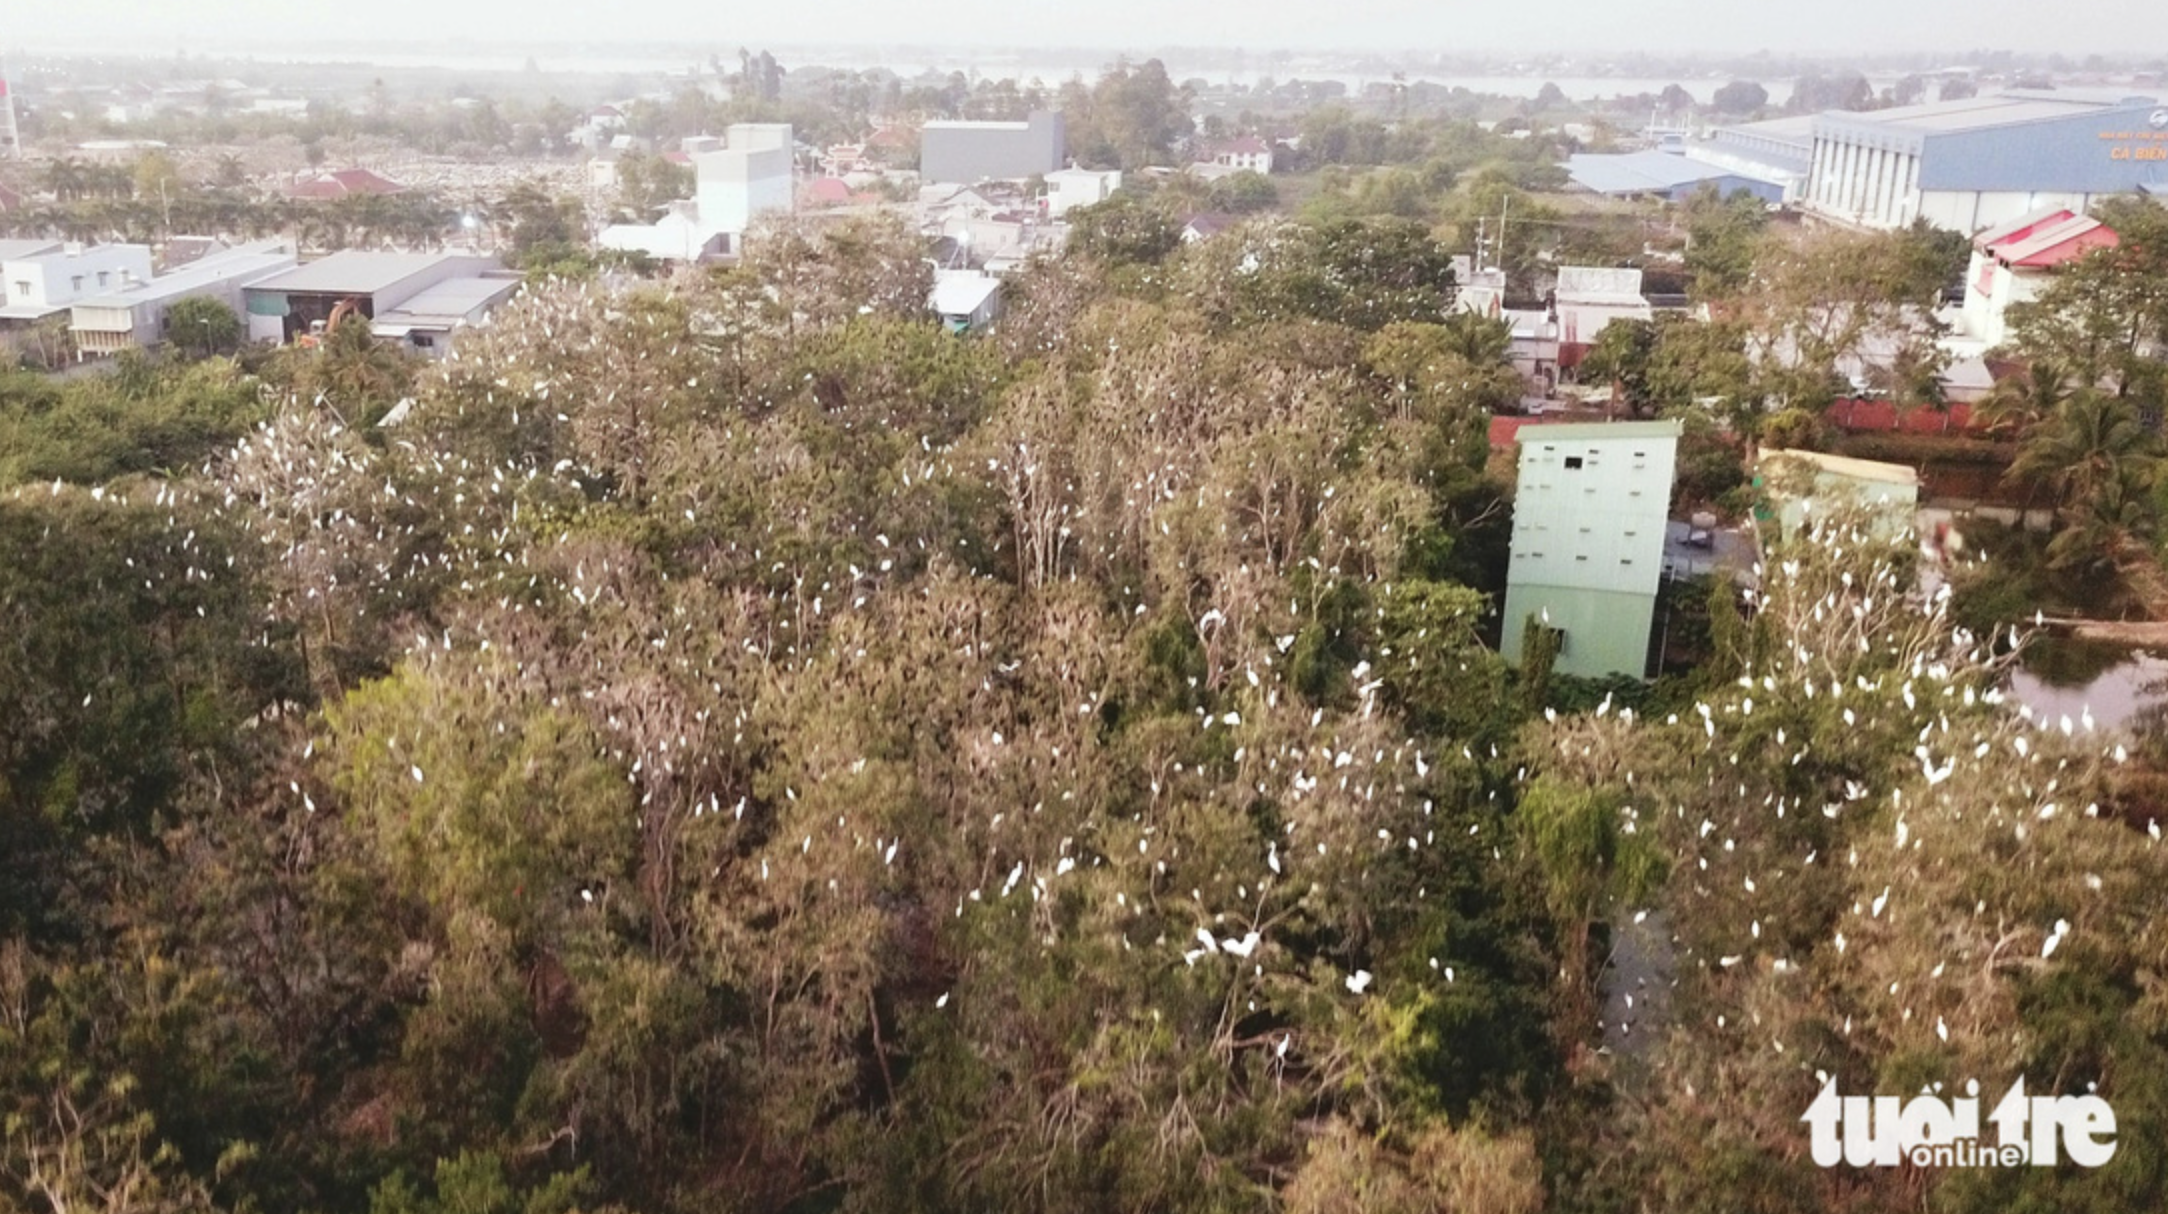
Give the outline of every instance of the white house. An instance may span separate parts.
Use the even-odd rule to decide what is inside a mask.
[[[1228,140],[1206,146],[1204,160],[1239,171],[1250,171],[1269,175],[1274,169],[1274,148],[1263,139],[1252,136]]]
[[[696,176],[695,197],[654,224],[611,225],[597,236],[602,248],[644,252],[662,259],[694,261],[737,252],[743,235],[759,214],[792,212],[795,208],[792,129],[789,124],[732,124],[725,132],[727,147],[692,154]]]
[[[0,322],[31,323],[66,311],[73,302],[87,296],[133,287],[152,280],[152,252],[146,245],[116,245],[86,246],[70,241],[55,248],[45,244],[43,252],[25,252],[0,261],[0,289],[6,292],[0,306]]]
[[[1109,199],[1121,186],[1121,173],[1117,171],[1099,171],[1071,168],[1046,174],[1047,198],[1047,212],[1050,218],[1059,218],[1073,208],[1092,205]]]
[[[151,349],[166,342],[169,334],[168,310],[185,298],[212,298],[232,309],[238,319],[245,311],[244,288],[299,264],[292,246],[284,241],[271,240],[205,254],[179,269],[124,289],[88,295],[70,305],[70,328],[79,357],[116,354],[128,348]]]
[[[1558,269],[1554,308],[1559,324],[1559,340],[1566,345],[1587,345],[1595,342],[1603,329],[1613,320],[1628,319],[1647,321],[1653,319],[1653,309],[1642,292],[1642,270],[1632,268],[1568,267]]]
[[[691,213],[691,205],[680,204],[651,224],[620,224],[607,226],[597,235],[598,246],[619,251],[641,253],[660,261],[697,262],[721,255],[729,242],[724,233],[708,229]]]

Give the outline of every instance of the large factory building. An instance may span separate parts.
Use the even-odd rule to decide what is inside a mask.
[[[1808,212],[1842,224],[1875,229],[1902,228],[1923,217],[1938,227],[1969,234],[2053,206],[2083,214],[2097,198],[2136,191],[2168,195],[2168,102],[2157,96],[2094,97],[2049,91],[2015,92],[1877,111],[1822,113],[1814,119],[1810,175],[1802,203]]]

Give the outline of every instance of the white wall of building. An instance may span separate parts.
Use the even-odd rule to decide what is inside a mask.
[[[271,241],[213,254],[174,273],[156,278],[133,293],[100,292],[70,306],[71,326],[79,355],[116,353],[131,346],[148,349],[162,344],[167,338],[166,317],[172,307],[187,298],[211,298],[230,308],[238,316],[245,314],[244,286],[292,268],[298,260],[288,248]]]
[[[1968,234],[2016,220],[2047,207],[2064,207],[2078,214],[2086,213],[2097,196],[2091,194],[2064,192],[2013,192],[1935,191],[1922,194],[1919,214],[1938,226]]]
[[[1058,218],[1073,208],[1091,205],[1108,200],[1121,186],[1121,174],[1118,170],[1105,172],[1076,169],[1065,169],[1046,175],[1049,217]]]
[[[2051,274],[2038,269],[2005,267],[1983,252],[1976,250],[1972,253],[1966,281],[1966,293],[1962,311],[1964,334],[1991,348],[2002,343],[2008,336],[2007,312],[2011,305],[2034,301],[2051,279]]]
[[[57,252],[0,263],[0,307],[51,310],[67,306],[79,298],[107,293],[150,281],[153,260],[148,245],[108,245],[89,247],[71,244]]]
[[[738,236],[748,229],[756,216],[772,212],[789,213],[795,208],[791,128],[786,124],[736,124],[727,129],[728,146],[724,150],[695,154],[696,182],[695,203],[701,228]]]

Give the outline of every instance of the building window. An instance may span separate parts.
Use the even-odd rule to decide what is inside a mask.
[[[18,298],[27,299],[31,293],[31,283],[27,281],[19,280],[14,284],[16,292]]]
[[[1583,458],[1579,456],[1567,456],[1564,460],[1564,466],[1568,469],[1581,469],[1583,466]]]
[[[97,272],[98,282],[101,287],[108,285],[110,276],[109,272],[101,270]]]
[[[74,275],[72,278],[72,289],[76,292],[81,292],[83,288],[84,278],[82,275]]]

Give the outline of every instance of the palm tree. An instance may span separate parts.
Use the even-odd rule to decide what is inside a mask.
[[[2158,476],[2157,443],[2128,402],[2088,389],[2080,389],[2072,393],[2049,418],[2032,427],[2006,475],[2015,482],[2051,489],[2064,509],[2082,509],[2103,500],[2103,495],[2118,491],[2127,476],[2150,486]]]
[[[68,201],[80,195],[86,187],[86,171],[88,167],[79,159],[72,157],[64,157],[50,163],[44,171],[45,183],[57,201]]]
[[[2154,541],[2159,531],[2159,518],[2148,473],[2124,467],[2100,486],[2094,496],[2071,510],[2066,526],[2050,544],[2048,552],[2052,568],[2081,570],[2108,565],[2124,575],[2127,583],[2152,605],[2168,604],[2168,583],[2164,583],[2154,552]]]
[[[376,341],[368,318],[352,313],[333,326],[325,336],[314,372],[314,385],[324,399],[350,421],[365,425],[383,414],[411,384],[414,372],[413,362],[392,345]]]
[[[2047,360],[2037,360],[2024,369],[1996,383],[1976,412],[1976,419],[1990,430],[2009,432],[2021,437],[2042,422],[2055,416],[2075,390],[2071,379],[2060,366]]]

